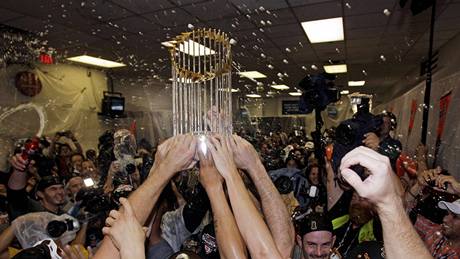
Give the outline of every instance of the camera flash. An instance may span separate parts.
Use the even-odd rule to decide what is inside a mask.
[[[90,187],[94,185],[94,182],[92,178],[85,178],[84,181],[84,183],[86,187]]]

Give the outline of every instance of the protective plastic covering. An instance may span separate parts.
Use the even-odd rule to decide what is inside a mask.
[[[60,64],[58,65],[39,65],[35,68],[16,65],[11,65],[5,68],[0,68],[0,123],[0,170],[4,171],[8,168],[6,162],[13,145],[18,139],[31,137],[40,132],[47,136],[52,136],[58,131],[72,130],[84,149],[97,148],[97,138],[107,129],[130,128],[131,125],[135,124],[137,140],[144,138],[153,144],[172,135],[172,123],[171,88],[158,80],[136,79],[114,79],[115,90],[124,93],[126,117],[117,119],[104,117],[97,114],[100,110],[103,93],[107,88],[105,73],[98,70],[72,65]],[[41,92],[34,97],[28,97],[21,94],[15,87],[15,75],[21,71],[33,71],[39,78],[43,86]]]
[[[12,223],[15,235],[21,245],[24,249],[32,247],[39,242],[45,239],[49,239],[58,240],[64,245],[69,243],[75,238],[77,233],[80,228],[77,220],[69,215],[65,214],[59,215],[60,216],[47,212],[37,212],[26,214],[15,219]],[[58,238],[51,238],[47,232],[47,226],[49,222],[54,221],[65,221],[70,219],[77,227],[72,230],[68,230]]]
[[[429,111],[428,131],[427,142],[429,163],[433,163],[435,159],[436,142],[438,130],[438,124],[440,120],[440,102],[441,98],[450,92],[451,100],[445,115],[445,122],[436,161],[437,165],[449,170],[449,173],[459,179],[460,177],[460,153],[460,113],[458,112],[460,109],[460,71],[446,78],[434,81],[432,87]],[[420,142],[421,138],[423,111],[423,100],[424,96],[425,82],[422,82],[413,89],[400,97],[384,105],[376,107],[375,112],[386,110],[392,111],[396,115],[398,124],[395,135],[401,142],[404,150],[413,155],[417,146]]]

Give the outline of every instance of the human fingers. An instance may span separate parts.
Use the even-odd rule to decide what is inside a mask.
[[[128,199],[121,197],[119,200],[122,205],[124,209],[124,213],[129,217],[134,217],[134,212],[130,203],[128,200]]]
[[[111,227],[103,227],[102,229],[102,233],[105,235],[111,235]]]
[[[198,144],[198,137],[191,135],[190,138],[190,142],[188,143],[189,147],[189,151],[191,152],[195,152],[197,144]]]
[[[111,210],[109,213],[109,217],[111,217],[115,219],[116,220],[120,217],[120,213],[116,210]]]
[[[114,225],[115,221],[115,219],[111,217],[107,217],[105,221],[106,225],[111,227],[112,226]]]
[[[212,145],[216,151],[220,151],[221,149],[221,142],[215,137],[213,136],[209,138],[209,141]]]
[[[22,158],[20,154],[16,154],[16,155],[11,157],[10,162],[13,167],[18,170],[22,170],[21,171],[25,170],[27,166],[27,162],[23,159]]]
[[[385,159],[380,155],[374,151],[366,147],[359,147],[354,149],[345,155],[342,159],[340,167],[341,171],[351,166],[359,164],[370,170],[371,174],[375,174],[376,172],[380,172],[382,167],[384,163],[389,163],[388,159]]]
[[[341,175],[344,179],[347,182],[354,188],[361,197],[367,197],[367,191],[365,187],[364,183],[356,172],[348,168],[346,168],[341,171]]]

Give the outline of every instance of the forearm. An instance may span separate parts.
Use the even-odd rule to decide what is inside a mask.
[[[384,205],[377,206],[379,215],[383,229],[383,235],[385,246],[385,250],[387,258],[432,258],[410,221],[404,210],[401,199],[395,196],[388,202]]]
[[[25,172],[20,171],[16,170],[13,170],[13,172],[10,177],[8,183],[8,187],[13,190],[21,190],[25,188],[27,184],[27,173]]]
[[[162,191],[172,176],[172,173],[168,172],[167,165],[163,166],[154,166],[149,174],[149,176],[143,184],[134,192],[130,195],[128,199],[134,209],[136,207],[135,215],[140,224],[143,225],[154,207]],[[119,258],[119,253],[118,251],[111,241],[109,237],[104,237],[103,243],[93,259],[102,258]]]
[[[85,246],[86,237],[87,229],[87,223],[84,223],[74,239],[71,244],[74,245],[80,245]]]
[[[0,238],[0,253],[7,250],[8,248],[8,247],[15,237],[13,229],[10,225],[8,228],[7,228],[1,233]]]
[[[142,244],[139,245],[134,247],[130,247],[125,249],[121,249],[120,252],[120,258],[123,259],[145,259],[145,252],[144,245]]]
[[[247,258],[246,247],[236,224],[236,222],[225,196],[222,185],[211,188],[206,189],[210,201],[213,214],[214,225],[220,256],[225,259],[238,258]]]
[[[72,141],[74,144],[76,149],[75,152],[81,154],[83,153],[83,150],[81,145],[78,141],[77,139],[72,139]]]
[[[236,171],[232,173],[225,179],[232,208],[235,216],[236,222],[243,238],[250,252],[252,258],[281,258],[280,254],[278,250],[271,234],[265,223],[252,202],[241,178]]]
[[[336,182],[335,180],[335,176],[332,168],[328,168],[326,169],[327,175],[327,181],[326,185],[327,191],[327,207],[328,211],[333,207],[340,198],[343,193],[343,191]]]
[[[277,247],[283,258],[290,258],[295,241],[295,232],[294,227],[290,219],[290,216],[281,196],[266,172],[259,160],[249,171],[249,173],[255,185],[261,200],[264,215]]]

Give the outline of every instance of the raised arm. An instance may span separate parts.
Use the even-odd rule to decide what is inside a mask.
[[[180,135],[169,139],[159,146],[155,159],[155,163],[150,171],[149,176],[139,188],[130,195],[128,199],[132,206],[137,209],[134,212],[137,219],[142,226],[152,211],[163,189],[169,182],[175,173],[185,169],[189,166],[193,159],[195,152],[196,141],[194,137],[190,135]],[[108,237],[105,237],[101,246],[94,257],[94,259],[101,258],[119,258],[119,252]]]
[[[10,163],[12,167],[12,173],[9,179],[8,184],[8,188],[12,190],[21,190],[25,188],[27,184],[27,173],[26,171],[28,166],[28,162],[23,159],[22,158],[20,154],[16,154],[10,158]]]
[[[258,212],[251,199],[239,174],[236,166],[233,160],[233,156],[228,146],[229,138],[225,137],[220,141],[213,137],[208,137],[207,143],[208,151],[211,153],[216,166],[220,174],[224,177],[228,192],[231,204],[239,230],[248,248],[252,258],[282,258],[278,250],[271,234],[263,219]]]
[[[364,147],[358,147],[348,153],[343,157],[340,167],[342,177],[354,188],[361,197],[368,199],[376,205],[377,211],[382,224],[386,256],[389,258],[432,258],[424,244],[413,227],[408,217],[405,212],[402,201],[397,192],[397,188],[392,178],[393,173],[391,167],[388,157],[379,154],[371,149]],[[359,163],[370,171],[370,175],[363,181],[350,167]]]
[[[214,225],[220,257],[226,259],[232,259],[247,258],[246,247],[236,224],[235,219],[227,201],[224,191],[223,184],[223,179],[216,169],[211,156],[208,151],[206,155],[199,151],[200,167],[200,176],[199,180],[205,189],[210,201],[213,217]]]
[[[271,180],[262,164],[256,151],[252,145],[241,137],[234,135],[229,141],[229,145],[233,151],[234,160],[238,168],[245,170],[251,178],[259,194],[262,206],[263,212],[271,233],[279,252],[283,258],[290,258],[295,242],[295,231],[290,216],[281,196]]]
[[[326,186],[327,190],[327,198],[328,196],[327,205],[327,210],[329,211],[337,202],[340,198],[344,191],[340,188],[339,184],[335,181],[335,174],[331,165],[330,161],[325,158],[325,167],[327,175],[327,182]]]
[[[75,146],[76,150],[75,149],[75,153],[83,154],[83,150],[81,145],[73,132],[70,131],[69,130],[67,135],[69,139],[70,138]]]

